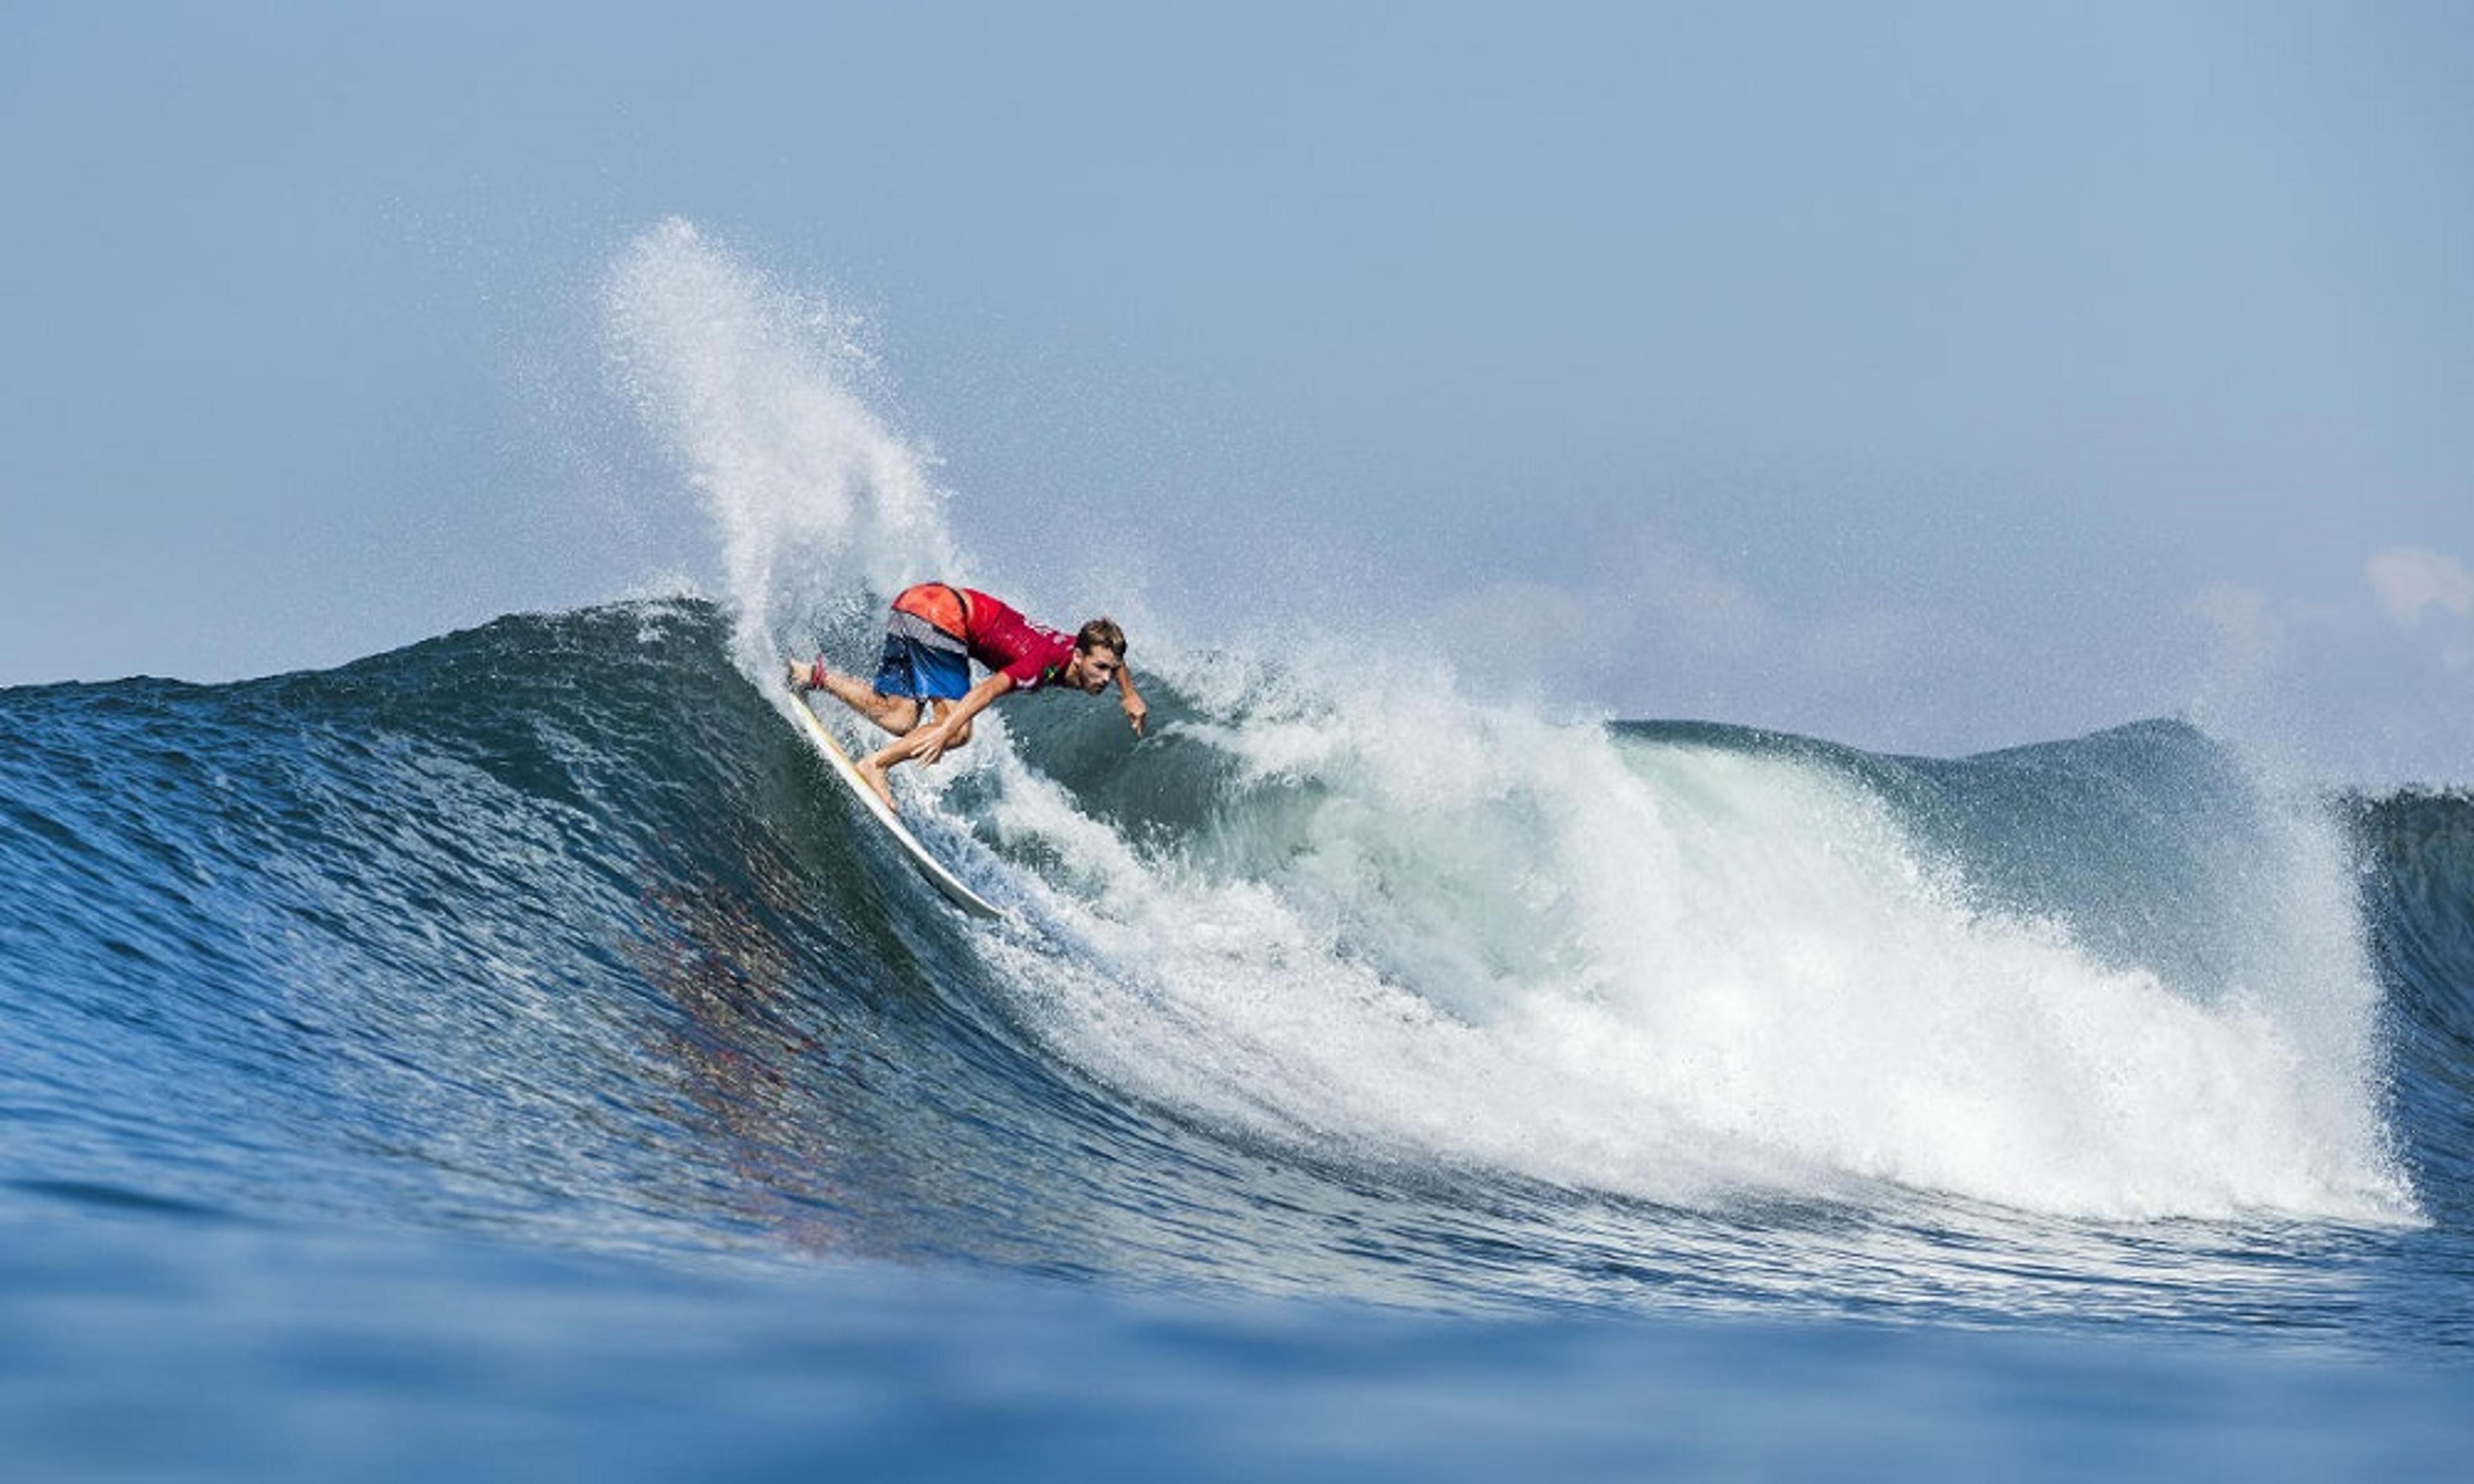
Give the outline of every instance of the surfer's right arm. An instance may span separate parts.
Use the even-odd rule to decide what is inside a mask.
[[[940,756],[956,734],[980,711],[1015,687],[1011,677],[1001,671],[991,675],[971,688],[958,702],[945,708],[934,724],[895,744],[903,755],[925,764],[933,763]]]

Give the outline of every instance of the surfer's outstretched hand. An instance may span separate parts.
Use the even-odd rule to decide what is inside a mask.
[[[1121,705],[1133,730],[1138,737],[1146,734],[1148,708],[1138,696],[1129,691],[1121,695]]]

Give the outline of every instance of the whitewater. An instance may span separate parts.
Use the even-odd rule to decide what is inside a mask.
[[[628,244],[601,283],[604,366],[710,532],[710,582],[570,611],[516,614],[334,669],[211,686],[148,679],[0,691],[0,1254],[1,1358],[54,1381],[15,1393],[21,1424],[133,1386],[168,1420],[131,1442],[137,1475],[199,1455],[254,1477],[279,1457],[370,1463],[303,1400],[345,1391],[381,1420],[508,1394],[594,1435],[584,1455],[629,1472],[710,1459],[659,1442],[786,1426],[857,1465],[1079,1476],[1096,1437],[1119,1463],[1172,1468],[1180,1441],[1357,1436],[1319,1367],[1412,1380],[1364,1445],[1302,1458],[1488,1478],[1592,1435],[1570,1424],[1657,1393],[1710,1417],[1720,1463],[1807,1467],[1845,1456],[1835,1419],[1871,1387],[1951,1395],[1926,1452],[1999,1424],[2050,1446],[2071,1412],[1952,1379],[2039,1376],[2084,1402],[2127,1376],[2217,1397],[2209,1425],[2316,1417],[2442,1457],[2468,1440],[2425,1401],[2462,1394],[2474,1286],[2474,798],[2300,787],[2173,718],[1956,759],[1896,756],[1708,720],[1571,719],[1503,699],[1403,632],[1259,648],[978,558],[923,443],[888,419],[885,372],[847,316],[673,220]],[[818,652],[863,669],[891,592],[930,578],[975,584],[1062,624],[1116,605],[1153,715],[1138,741],[1111,704],[1036,694],[996,707],[968,750],[901,779],[906,819],[1005,918],[975,924],[912,874],[791,726],[779,660]],[[537,1438],[479,1401],[374,1472],[514,1463]],[[1015,1450],[955,1439],[920,1399],[962,1399]],[[2360,1464],[2268,1442],[2217,1462]],[[71,1425],[34,1463],[90,1462],[95,1439]],[[274,1417],[296,1455],[209,1419]],[[1807,1455],[1765,1426],[1779,1409],[1815,1423]],[[672,1366],[680,1334],[704,1335],[703,1368]],[[2328,1386],[2370,1356],[2382,1387]]]

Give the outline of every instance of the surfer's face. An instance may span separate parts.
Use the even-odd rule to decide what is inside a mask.
[[[1096,646],[1087,650],[1077,650],[1069,663],[1066,678],[1068,682],[1089,693],[1097,693],[1104,689],[1115,678],[1122,664],[1120,657],[1106,646]]]

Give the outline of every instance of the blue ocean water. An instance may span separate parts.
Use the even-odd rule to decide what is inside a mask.
[[[0,691],[0,1441],[13,1477],[678,1475],[1637,1476],[1649,1471],[2074,1475],[2231,1468],[2280,1477],[2454,1472],[2473,1441],[2474,798],[2281,791],[2193,728],[2166,721],[1968,759],[1913,760],[1710,724],[1560,729],[1551,767],[1484,788],[1451,758],[1316,748],[1338,730],[1291,679],[1155,678],[1155,737],[1133,747],[1110,706],[1036,697],[910,807],[921,832],[1009,913],[976,928],[906,870],[735,655],[740,627],[715,604],[670,600],[506,619],[334,670],[208,687],[150,680]]]

